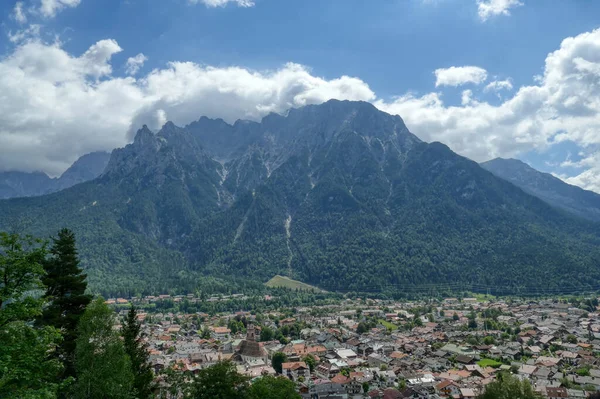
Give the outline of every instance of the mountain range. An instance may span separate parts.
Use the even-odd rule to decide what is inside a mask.
[[[52,178],[43,172],[33,172],[29,173],[25,172],[15,171],[0,172],[0,199],[5,199],[17,197],[22,197],[37,196],[55,192],[68,188],[80,183],[95,179],[103,172],[110,158],[110,153],[106,152],[92,152],[81,157],[58,178]]]
[[[593,288],[600,273],[600,230],[597,224],[557,208],[454,152],[441,143],[425,143],[409,131],[400,117],[381,112],[367,102],[332,101],[291,110],[285,115],[269,114],[259,122],[239,121],[233,124],[204,117],[182,128],[168,122],[156,134],[144,126],[137,133],[132,144],[113,151],[103,173],[95,179],[43,196],[0,201],[0,230],[15,228],[45,237],[66,225],[77,232],[80,251],[92,288],[110,295],[194,290],[205,281],[218,281],[235,286],[264,282],[278,273],[333,291],[407,291],[415,288],[453,291],[493,289],[495,293],[548,292]]]

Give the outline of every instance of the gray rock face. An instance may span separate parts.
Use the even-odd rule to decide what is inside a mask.
[[[110,158],[110,154],[106,152],[94,152],[81,157],[58,178],[51,178],[42,172],[30,172],[32,173],[14,171],[0,172],[0,199],[5,199],[19,197],[23,197],[38,196],[53,193],[96,178],[103,172]]]
[[[585,190],[579,187],[568,184],[550,174],[540,172],[521,161],[514,159],[506,159],[498,158],[482,163],[481,166],[495,175],[512,183],[529,193],[556,207],[589,220],[596,221],[600,221],[600,194]]]
[[[100,176],[105,169],[110,158],[110,153],[106,152],[94,152],[82,156],[57,179],[55,191],[62,190],[73,186],[77,184],[92,180]]]

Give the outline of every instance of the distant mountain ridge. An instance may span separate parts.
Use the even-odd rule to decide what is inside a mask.
[[[596,222],[600,221],[600,194],[590,191],[585,190],[579,187],[568,184],[550,174],[537,171],[533,168],[520,160],[497,158],[480,164],[482,167],[499,177],[511,182],[525,191],[537,197],[554,206],[579,216]]]
[[[83,182],[95,179],[103,172],[110,158],[110,153],[106,152],[92,152],[81,157],[58,178],[51,178],[46,174],[42,172],[30,172],[32,173],[14,171],[0,172],[0,199],[36,196],[53,193]]]
[[[514,293],[522,290],[590,288],[600,276],[600,231],[599,225],[572,217],[455,153],[442,143],[425,143],[409,131],[401,118],[379,111],[369,102],[332,101],[290,110],[286,116],[270,114],[260,122],[238,121],[232,125],[205,117],[183,128],[167,122],[156,134],[145,127],[138,131],[132,144],[114,151],[104,172],[98,178],[49,195],[0,201],[0,230],[18,224],[27,232],[46,237],[65,225],[75,230],[79,238],[81,255],[93,289],[117,295],[195,290],[204,280],[217,278],[238,285],[264,282],[279,274],[328,290],[398,292],[398,286],[443,286],[450,290],[494,286],[497,293]]]

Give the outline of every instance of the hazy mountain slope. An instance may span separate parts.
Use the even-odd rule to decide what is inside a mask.
[[[507,159],[498,158],[482,163],[481,166],[499,177],[509,181],[529,193],[539,198],[556,207],[567,211],[584,218],[594,221],[600,221],[600,194],[585,190],[579,187],[568,184],[550,174],[539,172],[521,161],[514,159]]]
[[[37,196],[51,193],[65,189],[86,181],[92,180],[101,175],[109,161],[110,154],[106,152],[94,152],[81,157],[68,169],[58,178],[51,178],[42,172],[0,172],[0,199],[5,199],[19,197]]]
[[[34,172],[30,173],[14,171],[9,171],[7,172],[0,172],[0,199],[12,198],[17,197],[22,197],[46,194],[51,191],[55,181],[42,172]]]
[[[95,179],[103,173],[110,159],[110,153],[106,152],[94,152],[82,156],[57,179],[54,192],[73,186],[77,184]]]

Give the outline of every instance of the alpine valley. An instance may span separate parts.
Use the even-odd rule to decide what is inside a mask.
[[[596,288],[600,273],[600,225],[553,203],[537,198],[535,190],[523,189],[481,167],[477,163],[460,156],[441,143],[425,143],[410,132],[400,117],[383,113],[367,102],[332,101],[290,110],[287,115],[269,114],[261,122],[239,121],[232,125],[203,117],[183,128],[167,122],[156,134],[144,126],[137,133],[132,144],[113,151],[101,176],[48,195],[0,201],[0,230],[17,230],[46,238],[63,227],[74,229],[92,290],[110,295],[144,294],[173,291],[192,292],[201,285],[229,284],[234,287],[261,284],[276,275],[284,275],[329,291],[407,291],[416,288],[491,290],[497,293],[539,291],[541,286],[548,292],[572,289]]]

